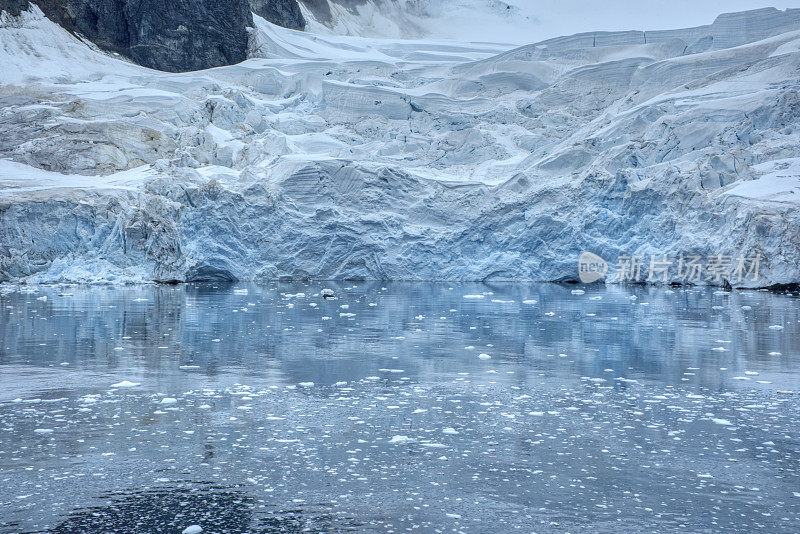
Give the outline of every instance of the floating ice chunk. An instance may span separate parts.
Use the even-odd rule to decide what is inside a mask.
[[[448,518],[459,519],[462,517],[461,515],[452,513],[446,513],[446,515]]]
[[[178,402],[176,398],[168,397],[164,397],[160,402],[160,404],[165,405],[170,405],[174,404]]]
[[[451,427],[447,427],[442,430],[442,431],[444,434],[453,435],[458,435],[459,433],[458,431]]]
[[[772,325],[767,328],[774,330],[782,330],[784,327],[780,325]]]
[[[136,382],[132,382],[127,380],[123,380],[123,381],[113,384],[109,387],[114,388],[127,388],[136,387],[142,384]]]
[[[725,419],[717,418],[713,418],[710,420],[716,424],[724,426],[731,426],[732,424],[729,420]]]
[[[310,382],[301,382],[298,384],[299,386],[307,388],[314,387],[315,383],[312,381],[308,381]]]
[[[47,301],[47,296],[42,296],[35,299],[37,300],[45,302]]]
[[[710,350],[714,351],[723,352],[729,350],[723,347],[715,347]]]
[[[53,429],[39,428],[38,428],[33,431],[36,433],[43,434],[47,434],[52,433],[55,431]]]
[[[234,289],[233,292],[234,294],[239,295],[248,295],[248,289],[244,288],[245,289]]]
[[[476,295],[471,294],[467,295],[464,295],[463,298],[466,299],[483,299],[486,297],[483,295]]]
[[[754,376],[755,375],[759,375],[759,373],[754,371],[745,371],[745,374],[748,375]]]
[[[774,352],[769,352],[768,355],[773,356],[781,356],[782,354],[781,352],[773,351]]]
[[[203,530],[201,526],[199,525],[191,525],[183,530],[181,534],[198,534],[202,532]]]
[[[576,290],[572,290],[571,293],[573,295],[581,295],[585,294],[585,291],[581,289],[574,289]]]
[[[345,313],[343,312],[338,314],[341,317],[354,317],[357,315],[354,313]]]
[[[483,353],[482,353],[478,355],[478,358],[482,360],[488,360],[492,358],[489,354]]]
[[[394,435],[388,442],[388,443],[393,444],[402,444],[409,443],[414,441],[413,438],[403,435]]]
[[[532,305],[538,303],[538,301],[534,299],[528,299],[521,301],[525,304]]]
[[[508,304],[516,302],[513,300],[506,300],[496,299],[492,299],[491,302],[493,303]]]

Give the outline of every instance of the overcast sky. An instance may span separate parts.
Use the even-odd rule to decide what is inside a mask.
[[[785,2],[746,0],[668,0],[664,1],[606,0],[506,0],[507,3],[518,6],[524,13],[536,18],[535,23],[539,30],[552,36],[599,30],[656,29],[670,29],[709,24],[721,13],[741,11],[766,7],[775,7],[781,9],[789,7],[800,8],[800,0],[793,2]]]

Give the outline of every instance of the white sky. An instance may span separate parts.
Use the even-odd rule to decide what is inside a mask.
[[[604,0],[504,0],[508,3],[517,6],[526,14],[532,17],[535,31],[545,38],[588,31],[617,30],[649,30],[682,28],[712,23],[718,14],[768,7],[783,9],[789,7],[800,8],[800,0],[792,2],[745,0],[670,0],[664,1]]]

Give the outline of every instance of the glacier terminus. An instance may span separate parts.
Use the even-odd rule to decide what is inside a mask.
[[[256,15],[249,31],[246,62],[185,73],[158,72],[132,63],[53,23],[33,4],[15,16],[3,12],[0,31],[0,282],[44,283],[77,282],[95,283],[307,279],[578,281],[578,256],[586,250],[614,264],[627,257],[643,257],[645,272],[651,257],[760,258],[757,277],[701,276],[701,284],[762,287],[800,283],[800,10],[773,8],[721,15],[712,24],[680,30],[584,33],[521,46],[499,43],[347,36],[283,29]],[[675,268],[656,280],[660,283],[685,282]]]

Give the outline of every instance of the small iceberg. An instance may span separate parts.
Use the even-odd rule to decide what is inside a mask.
[[[127,381],[129,380],[124,380],[122,381],[111,385],[110,388],[130,388],[140,386],[141,384],[137,382]]]

